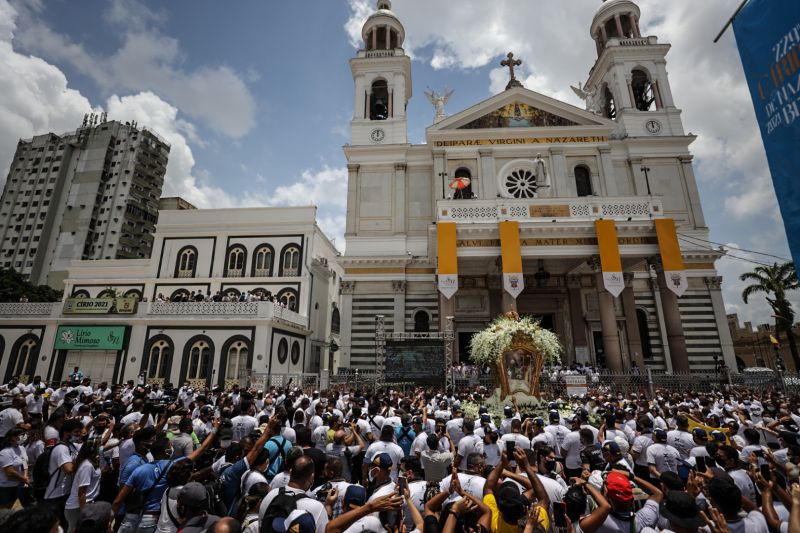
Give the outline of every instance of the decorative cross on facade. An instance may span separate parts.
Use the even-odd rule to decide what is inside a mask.
[[[517,80],[515,76],[514,67],[522,65],[522,60],[518,59],[514,59],[514,55],[511,51],[507,55],[507,59],[501,61],[501,66],[508,67],[510,72],[510,80],[506,87],[506,91],[514,87],[523,87],[522,83]]]

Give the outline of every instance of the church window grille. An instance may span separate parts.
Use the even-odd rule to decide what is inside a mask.
[[[654,109],[655,103],[655,95],[653,85],[647,73],[639,68],[632,71],[631,86],[634,98],[634,104],[637,110],[642,111],[648,111]]]
[[[591,174],[589,169],[585,165],[580,165],[575,167],[574,171],[577,194],[578,197],[590,196],[593,194],[591,180]]]
[[[389,95],[387,82],[384,80],[377,80],[371,85],[370,106],[370,120],[385,120],[389,118]]]
[[[504,186],[508,194],[514,198],[523,199],[535,198],[537,189],[536,177],[532,169],[520,168],[512,171],[505,176],[503,180]]]
[[[608,85],[606,85],[604,91],[605,106],[604,113],[606,117],[612,120],[615,120],[617,113],[616,103],[613,94]]]
[[[331,334],[340,334],[340,313],[334,302],[331,317]]]
[[[189,367],[186,380],[200,379],[206,379],[209,365],[211,352],[210,347],[206,341],[201,340],[194,343],[191,348],[189,356]]]
[[[288,289],[280,293],[278,297],[278,301],[284,305],[288,309],[292,311],[297,311],[297,295],[294,290]]]

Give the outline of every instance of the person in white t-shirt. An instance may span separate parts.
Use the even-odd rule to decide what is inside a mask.
[[[7,408],[0,412],[0,438],[4,437],[11,428],[20,427],[25,430],[30,429],[29,425],[24,423],[24,417],[22,413],[26,406],[26,401],[25,396],[19,394],[14,396],[11,407]]]
[[[712,503],[722,514],[731,533],[768,533],[769,529],[764,515],[758,511],[751,511],[742,518],[741,513],[742,507],[742,492],[734,481],[717,476],[707,482],[705,492]]]
[[[294,495],[306,494],[314,484],[314,474],[315,468],[313,460],[305,455],[295,460],[290,473],[290,480],[287,486],[271,490],[261,503],[259,511],[259,520],[263,521],[270,504],[279,493]],[[298,510],[308,511],[316,525],[316,533],[324,533],[329,520],[324,504],[313,498],[307,497],[296,499],[296,506]]]
[[[366,479],[368,472],[368,466],[378,454],[386,453],[391,460],[391,477],[393,481],[397,479],[399,465],[401,460],[405,455],[401,447],[394,443],[394,428],[387,425],[381,431],[379,440],[370,444],[366,452],[362,469],[362,479]]]
[[[21,439],[25,432],[22,428],[12,428],[7,434],[4,445],[0,452],[0,509],[11,509],[21,494],[22,487],[29,482],[28,467],[28,458],[26,449],[21,444]]]
[[[68,498],[65,505],[65,515],[69,524],[68,533],[75,531],[81,510],[85,505],[93,502],[99,493],[100,487],[101,471],[99,467],[99,456],[96,441],[90,440],[82,445],[74,462],[77,466]]]
[[[661,473],[669,471],[678,474],[678,466],[681,459],[680,452],[673,446],[667,444],[668,436],[666,431],[662,429],[656,429],[653,433],[654,442],[646,449],[646,455],[651,479],[658,479]]]

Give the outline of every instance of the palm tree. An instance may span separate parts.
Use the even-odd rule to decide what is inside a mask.
[[[780,265],[776,263],[772,266],[758,266],[751,272],[743,273],[740,277],[740,281],[752,281],[753,283],[745,288],[742,292],[743,301],[747,304],[750,296],[757,293],[765,293],[766,299],[773,311],[775,319],[776,336],[779,340],[781,331],[786,334],[794,363],[796,371],[800,372],[800,356],[795,337],[792,330],[795,316],[791,303],[786,298],[786,292],[800,288],[800,286],[793,262],[787,262]]]

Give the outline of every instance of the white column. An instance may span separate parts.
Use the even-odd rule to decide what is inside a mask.
[[[394,187],[393,226],[393,232],[396,234],[404,234],[406,230],[406,163],[395,163],[394,168]]]
[[[364,109],[365,111],[366,86],[365,78],[363,74],[360,74],[355,77],[355,86],[353,118],[356,119],[365,119]]]
[[[568,173],[564,151],[563,149],[559,148],[550,149],[552,165],[550,180],[550,197],[560,197],[564,196],[567,189],[566,186],[566,181]]]
[[[345,235],[354,235],[357,231],[358,209],[358,198],[359,178],[358,171],[360,166],[357,164],[348,164],[347,204],[349,207],[346,219],[346,228]]]
[[[405,76],[401,73],[395,73],[393,82],[394,88],[393,92],[394,96],[394,118],[401,118],[406,116],[406,111],[405,107],[406,99],[406,91]]]
[[[691,155],[679,156],[681,170],[685,181],[689,197],[691,208],[691,214],[695,228],[705,228],[706,226],[701,203],[699,191],[694,173],[692,164],[693,156]]]
[[[406,282],[401,280],[391,281],[394,294],[394,332],[404,332],[406,328],[405,325],[405,315],[406,307],[405,300]]]
[[[480,196],[481,199],[495,199],[497,196],[497,183],[495,173],[494,156],[492,148],[480,148],[479,153],[480,162],[479,169],[479,178],[481,185],[481,192],[476,191]]]
[[[602,194],[609,196],[618,196],[618,188],[610,148],[599,148],[602,172],[602,179],[601,181],[603,185]]]
[[[657,75],[653,77],[659,80],[658,85],[663,106],[666,108],[674,108],[675,105],[670,86],[668,74],[666,70],[666,59],[660,59],[655,61],[657,71]]]
[[[721,291],[721,284],[724,279],[720,276],[711,276],[704,279],[710,295],[720,342],[723,360],[729,369],[736,369],[737,367],[733,342],[728,323],[723,299]]]
[[[341,303],[341,348],[339,358],[339,367],[350,367],[350,361],[352,338],[351,332],[352,330],[352,302],[356,281],[340,281]]]

